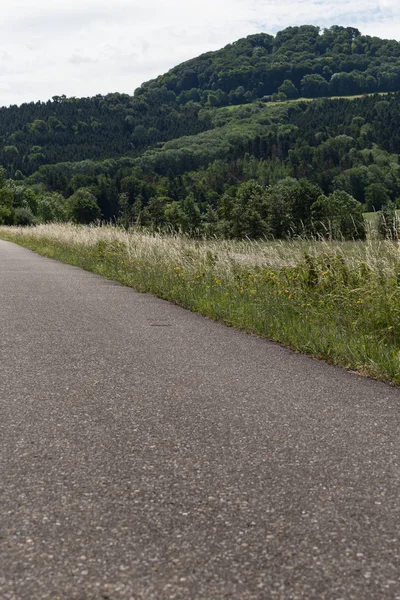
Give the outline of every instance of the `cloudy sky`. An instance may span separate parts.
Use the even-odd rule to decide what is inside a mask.
[[[296,0],[52,0],[15,0],[2,6],[0,29],[0,105],[19,104],[25,102],[48,99],[55,95],[88,96],[116,91],[130,93],[144,81],[153,78],[179,63],[209,50],[216,50],[241,37],[260,31],[274,34],[288,25],[311,24],[328,27],[334,24],[358,27],[363,33],[400,40],[400,0]]]

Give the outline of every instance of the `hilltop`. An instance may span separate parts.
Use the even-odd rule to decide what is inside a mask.
[[[263,33],[248,36],[235,42],[216,52],[209,52],[175,67],[166,74],[144,84],[135,92],[135,96],[151,97],[165,90],[176,95],[178,104],[184,104],[190,101],[206,103],[215,106],[242,104],[268,95],[279,94],[292,98],[302,95],[308,97],[318,97],[340,95],[353,95],[374,92],[388,92],[400,89],[400,42],[362,35],[357,28],[335,26],[321,31],[319,27],[306,25],[284,29],[274,36]]]

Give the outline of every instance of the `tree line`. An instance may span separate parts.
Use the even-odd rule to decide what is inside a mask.
[[[137,157],[127,157],[95,161],[90,160],[42,166],[28,178],[5,182],[5,186],[14,196],[8,203],[8,217],[0,216],[3,222],[23,224],[71,219],[84,224],[102,218],[128,227],[134,225],[169,231],[182,231],[191,235],[213,235],[227,237],[267,237],[282,238],[302,235],[335,238],[362,239],[365,235],[364,212],[374,211],[382,215],[381,234],[392,236],[397,223],[395,209],[400,203],[399,141],[396,124],[400,115],[398,93],[386,97],[376,96],[352,100],[317,100],[311,103],[265,105],[257,103],[233,110],[213,109],[210,114],[215,126],[212,130],[170,141]]]

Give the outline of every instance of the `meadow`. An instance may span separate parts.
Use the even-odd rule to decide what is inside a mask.
[[[140,292],[150,293],[178,304],[186,308],[229,325],[283,344],[293,349],[378,379],[400,385],[400,245],[396,242],[370,239],[365,242],[336,242],[305,240],[281,241],[256,241],[196,240],[180,235],[169,235],[122,229],[110,226],[92,227],[64,224],[51,224],[27,228],[0,227],[0,238],[15,242],[48,257],[81,267],[131,287]]]

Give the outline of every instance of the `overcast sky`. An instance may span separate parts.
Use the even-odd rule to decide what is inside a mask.
[[[334,24],[358,27],[363,33],[400,40],[400,0],[353,0],[349,2],[338,0],[64,0],[15,0],[2,5],[0,28],[0,105],[19,104],[25,102],[48,99],[55,95],[88,96],[118,91],[132,94],[141,83],[165,72],[173,66],[209,50],[216,50],[239,38],[260,31],[274,34],[289,25],[311,24],[328,27]]]

